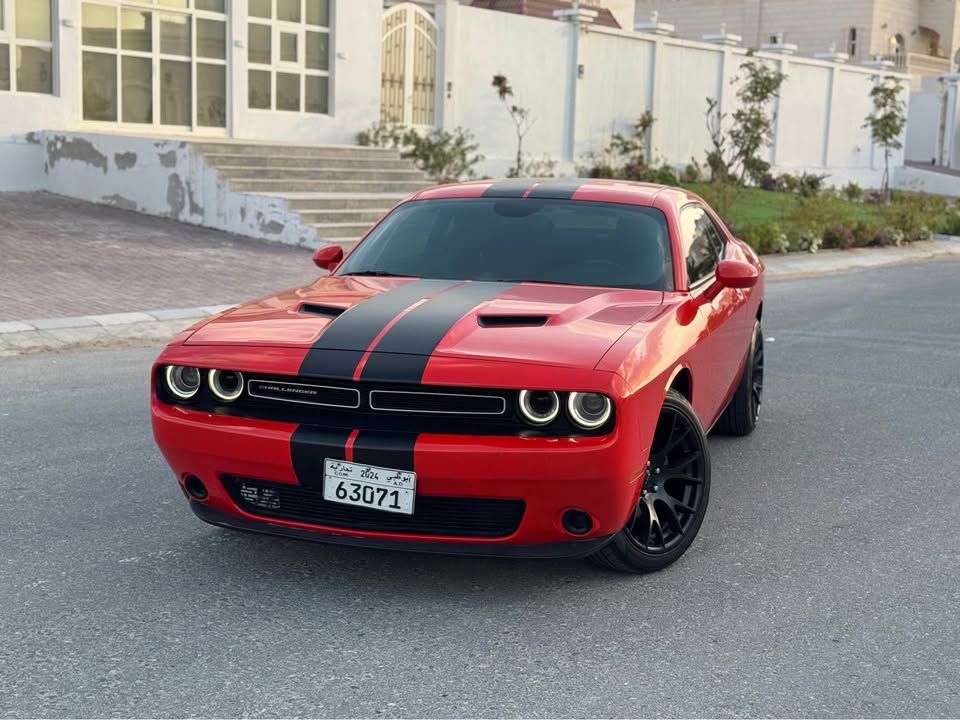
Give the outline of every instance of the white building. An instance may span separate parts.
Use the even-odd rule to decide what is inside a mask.
[[[425,129],[462,127],[473,133],[486,159],[477,171],[492,176],[505,174],[515,155],[514,125],[490,84],[494,74],[506,74],[534,121],[523,148],[534,159],[551,158],[561,172],[570,172],[647,110],[657,118],[650,137],[651,160],[682,166],[694,159],[702,163],[710,143],[704,120],[705,97],[717,98],[724,113],[734,112],[737,100],[731,84],[748,52],[726,37],[714,42],[690,41],[653,28],[643,32],[594,24],[598,11],[566,5],[555,19],[473,7],[459,0],[129,0],[0,0],[0,191],[40,189],[250,235],[291,242],[355,238],[392,200],[426,183],[426,178],[393,152],[311,146],[350,145],[358,132],[383,119]],[[825,172],[836,185],[853,180],[870,187],[880,181],[882,158],[863,127],[873,83],[896,70],[796,56],[774,50],[759,55],[789,76],[773,109],[778,116],[768,158],[777,172]],[[623,4],[610,1],[602,8],[623,15]],[[343,193],[362,194],[348,204]]]
[[[46,129],[226,136],[271,139],[308,138],[347,142],[358,127],[372,121],[379,114],[380,68],[379,48],[381,4],[364,0],[339,3],[325,0],[0,0],[0,138]]]

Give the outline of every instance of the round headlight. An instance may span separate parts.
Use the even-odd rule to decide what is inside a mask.
[[[570,419],[577,425],[586,429],[595,429],[606,423],[612,413],[612,406],[610,400],[606,396],[596,393],[585,393],[571,392],[568,398],[567,408]]]
[[[237,371],[223,370],[210,370],[208,376],[208,382],[211,392],[220,400],[226,402],[232,402],[239,398],[243,392],[244,386],[244,379],[242,373]]]
[[[201,381],[201,375],[199,369],[195,367],[173,366],[167,366],[165,370],[165,380],[168,390],[176,397],[183,400],[188,400],[194,397],[197,393],[200,387]]]
[[[559,415],[560,403],[557,393],[550,391],[534,391],[522,390],[519,395],[519,408],[522,415],[529,423],[536,425],[544,425],[553,421]]]

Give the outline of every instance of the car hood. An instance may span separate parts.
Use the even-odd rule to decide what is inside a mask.
[[[384,278],[331,276],[306,286],[237,307],[202,326],[185,341],[189,345],[234,345],[276,347],[323,347],[333,350],[387,352],[475,359],[506,360],[592,369],[609,349],[632,326],[655,315],[663,301],[662,292],[530,283],[470,283]]]

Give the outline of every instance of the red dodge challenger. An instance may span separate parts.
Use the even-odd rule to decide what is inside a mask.
[[[200,519],[225,527],[349,545],[489,556],[534,557],[591,557],[613,569],[637,573],[662,569],[683,554],[697,535],[707,508],[710,486],[708,429],[745,436],[756,426],[763,388],[763,264],[749,247],[731,235],[702,199],[678,188],[610,181],[509,180],[455,184],[424,190],[398,205],[375,226],[345,260],[339,246],[322,247],[313,259],[330,274],[309,285],[234,308],[183,332],[161,353],[152,372],[153,435]]]

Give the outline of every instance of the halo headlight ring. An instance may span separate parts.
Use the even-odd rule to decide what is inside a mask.
[[[557,393],[552,391],[537,391],[523,390],[519,392],[518,405],[521,414],[525,421],[536,426],[546,425],[554,421],[560,413],[560,402]]]
[[[202,376],[198,368],[188,366],[168,365],[164,371],[164,378],[167,390],[176,398],[182,400],[190,400],[196,396],[200,388]]]
[[[612,404],[609,398],[598,393],[590,393],[570,392],[567,399],[567,413],[571,421],[579,427],[589,430],[594,430],[604,425],[609,419],[612,413]],[[584,402],[595,402],[600,399],[599,407],[592,410],[585,406]]]
[[[215,397],[224,402],[232,402],[238,399],[242,395],[244,388],[244,379],[242,373],[238,371],[211,369],[208,374],[208,383],[210,390]]]

